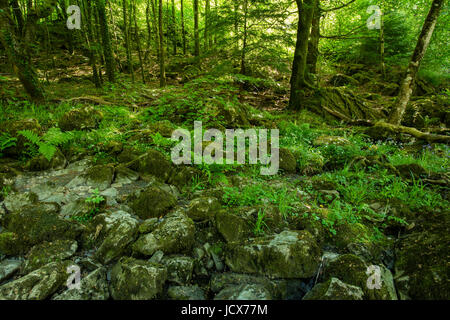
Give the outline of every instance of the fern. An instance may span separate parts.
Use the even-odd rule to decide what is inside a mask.
[[[41,154],[50,162],[57,150],[57,146],[65,144],[72,140],[75,137],[70,133],[65,133],[61,132],[59,128],[51,128],[43,137],[39,137],[35,132],[28,130],[24,130],[17,132],[23,136],[32,144],[36,145],[38,148],[38,152]]]
[[[6,133],[2,133],[0,136],[0,157],[3,155],[2,152],[4,150],[11,147],[15,146],[16,144],[17,139],[13,137]]]

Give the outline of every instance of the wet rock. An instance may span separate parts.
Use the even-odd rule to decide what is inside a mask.
[[[114,182],[118,184],[128,184],[138,180],[140,175],[136,172],[132,170],[125,167],[119,166],[116,170],[115,175],[116,173],[116,177]]]
[[[90,273],[86,276],[81,276],[80,287],[78,290],[77,288],[69,289],[60,294],[53,297],[54,300],[107,300],[110,296],[108,287],[107,276],[106,268],[102,267]]]
[[[9,212],[17,212],[21,210],[23,208],[30,205],[34,204],[38,201],[38,197],[35,193],[29,192],[25,192],[21,193],[17,192],[10,192],[5,198],[3,204],[4,208]]]
[[[143,219],[155,218],[159,218],[163,216],[169,212],[169,210],[175,206],[177,200],[171,193],[159,186],[155,185],[152,185],[147,188],[139,192],[134,196],[130,202],[130,206],[139,217]]]
[[[303,230],[301,231],[287,231],[271,236],[249,240],[248,242],[243,244],[233,243],[228,244],[226,253],[225,253],[227,265],[233,272],[265,275],[271,278],[307,278],[313,276],[316,272],[320,262],[320,250],[314,238],[309,232]]]
[[[292,152],[288,149],[284,148],[280,148],[279,151],[279,168],[285,172],[288,173],[295,173],[296,171],[297,163],[295,157]]]
[[[101,111],[96,110],[94,107],[90,106],[80,108],[71,110],[65,113],[61,118],[58,123],[59,127],[62,131],[83,130],[89,130],[98,128],[99,124],[103,119],[103,115]]]
[[[377,300],[397,300],[397,296],[393,280],[392,274],[385,266],[374,266],[374,270],[376,269],[380,270],[379,285],[379,290],[374,282],[379,280],[371,276],[376,272],[372,272],[369,265],[361,258],[352,254],[344,254],[330,261],[328,265],[324,269],[324,279],[328,280],[332,278],[337,278],[347,284],[359,287],[364,291],[364,299]]]
[[[250,221],[246,218],[229,212],[224,210],[221,210],[217,212],[215,223],[216,227],[220,234],[224,237],[227,242],[234,242],[246,239],[252,234],[252,227]]]
[[[364,294],[361,288],[351,285],[345,283],[336,278],[332,278],[324,283],[320,283],[314,286],[312,290],[306,294],[303,300],[363,300],[363,296]]]
[[[95,217],[92,224],[96,226],[95,231],[91,236],[95,238],[98,229],[97,243],[101,243],[98,248],[95,254],[95,259],[96,259],[104,264],[107,264],[120,257],[126,250],[129,245],[135,240],[138,230],[139,222],[129,214],[123,211],[117,211],[110,214],[102,214]]]
[[[159,224],[159,219],[157,218],[150,218],[141,223],[139,227],[139,233],[141,234],[145,234],[153,232],[157,226],[158,222]]]
[[[20,268],[21,267],[23,262],[22,260],[14,259],[7,259],[0,261],[0,283],[8,279],[14,275]]]
[[[244,284],[240,285],[227,287],[220,291],[214,298],[214,300],[271,300],[272,298],[269,291],[263,286],[259,284]]]
[[[175,166],[172,175],[169,179],[168,183],[169,183],[176,186],[180,189],[184,186],[190,184],[195,177],[200,175],[202,173],[199,170],[193,167],[178,166]]]
[[[197,286],[170,286],[167,293],[169,299],[174,300],[206,300],[205,295],[203,290]]]
[[[42,300],[50,296],[60,288],[67,279],[68,275],[66,271],[68,264],[64,263],[53,262],[44,266],[41,268],[32,272],[25,276],[0,286],[0,300]]]
[[[27,255],[27,259],[24,264],[22,274],[26,274],[35,270],[54,261],[62,261],[67,259],[73,256],[78,249],[78,245],[76,241],[72,240],[57,240],[53,242],[44,242],[41,244],[34,246]]]
[[[181,212],[174,212],[167,215],[165,218],[152,233],[140,236],[138,240],[133,245],[133,250],[144,255],[150,256],[156,251],[160,250],[167,254],[174,253],[181,253],[189,251],[192,247],[194,241],[195,231],[195,227],[193,221]]]
[[[167,267],[167,280],[176,284],[180,285],[184,285],[190,283],[192,276],[194,265],[194,259],[190,257],[184,256],[166,256],[162,259],[161,263]]]
[[[214,219],[216,212],[220,210],[221,206],[219,201],[215,198],[211,197],[203,197],[192,200],[187,211],[188,216],[195,221],[200,221],[205,220]]]
[[[122,258],[113,268],[111,274],[111,281],[110,286],[111,296],[117,300],[145,300],[154,299],[163,292],[163,286],[167,278],[167,272],[166,268],[158,264],[132,258]]]

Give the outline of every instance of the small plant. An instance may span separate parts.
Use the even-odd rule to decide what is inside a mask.
[[[72,219],[81,222],[87,222],[91,220],[96,215],[100,212],[100,206],[103,201],[105,201],[105,197],[101,196],[98,189],[94,189],[92,196],[89,197],[85,199],[85,202],[91,205],[91,209],[86,213],[82,215],[72,217]]]
[[[265,229],[267,229],[268,228],[264,220],[265,216],[265,211],[260,209],[258,212],[257,218],[253,232],[255,236],[262,235],[265,233]]]
[[[65,144],[73,139],[73,135],[70,133],[65,133],[61,132],[59,128],[51,128],[47,133],[40,137],[35,132],[28,130],[18,131],[18,133],[26,138],[30,142],[29,145],[38,147],[38,153],[41,154],[49,161],[52,159],[57,150],[57,146]]]

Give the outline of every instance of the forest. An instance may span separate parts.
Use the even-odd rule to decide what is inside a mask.
[[[450,46],[450,1],[439,0],[0,0],[0,300],[449,300],[450,190]]]

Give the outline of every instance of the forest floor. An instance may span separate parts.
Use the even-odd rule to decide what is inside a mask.
[[[445,144],[429,144],[404,134],[387,137],[363,127],[349,126],[324,111],[318,114],[305,109],[297,112],[287,110],[289,75],[280,74],[252,77],[236,74],[233,65],[212,57],[200,60],[175,58],[168,62],[168,87],[160,90],[157,79],[142,84],[139,70],[135,71],[135,81],[121,74],[116,82],[97,90],[89,79],[90,71],[85,59],[76,56],[62,56],[55,61],[45,85],[48,103],[36,106],[27,100],[18,82],[4,72],[0,76],[1,125],[0,156],[0,298],[109,299],[322,299],[450,299],[449,267],[449,169],[450,147]],[[263,128],[280,130],[280,172],[273,176],[260,176],[260,165],[212,165],[174,166],[170,160],[171,150],[176,143],[169,138],[178,126],[192,131],[194,121],[203,121],[203,128]],[[400,68],[390,67],[387,78],[361,64],[328,66],[321,78],[321,88],[356,98],[340,109],[352,116],[352,101],[358,101],[376,114],[386,115],[396,96],[401,75]],[[422,130],[446,134],[449,121],[449,93],[421,80],[403,122]],[[80,266],[82,273],[82,290],[67,290],[65,267],[73,264]],[[150,74],[157,75],[157,66],[149,66]]]

